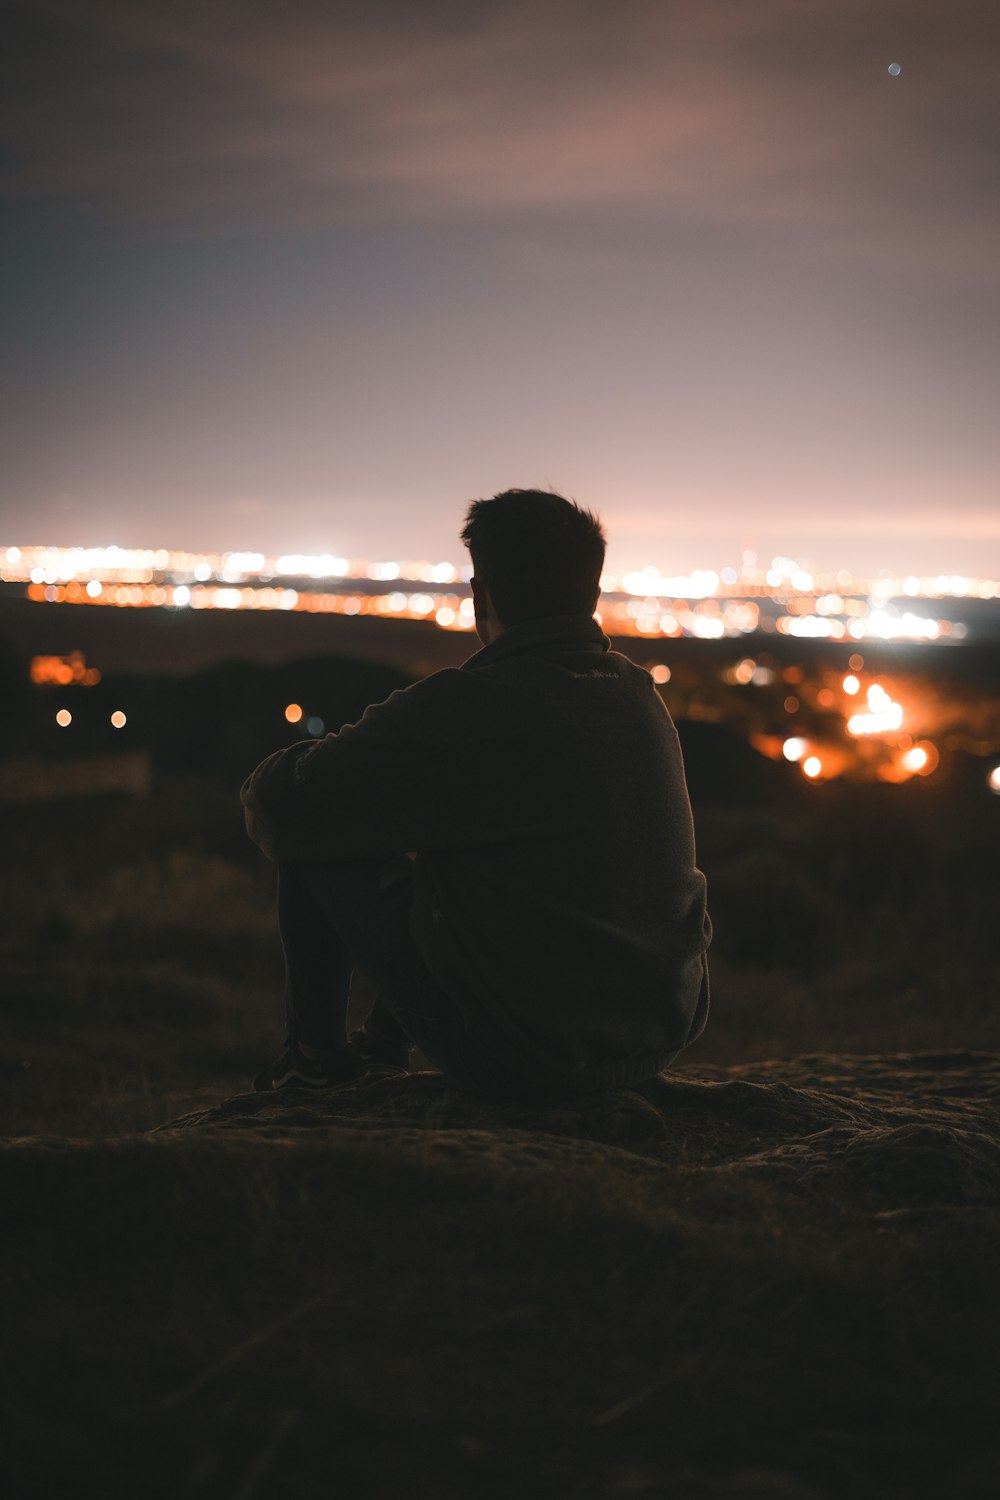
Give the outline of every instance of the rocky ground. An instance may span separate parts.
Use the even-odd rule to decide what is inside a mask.
[[[2,1161],[8,1354],[2,1373],[14,1493],[232,1497],[283,1496],[574,1497],[634,1495],[787,1500],[996,1494],[997,1266],[1000,1262],[1000,1054],[967,1051],[866,1056],[826,1055],[666,1075],[643,1088],[556,1109],[485,1106],[430,1073],[327,1091],[238,1096],[140,1135],[94,1141],[38,1136],[7,1142]]]

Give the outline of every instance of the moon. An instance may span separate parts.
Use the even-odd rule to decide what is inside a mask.
[[[901,64],[894,62],[888,65],[888,73],[893,77],[899,76],[901,72]]]

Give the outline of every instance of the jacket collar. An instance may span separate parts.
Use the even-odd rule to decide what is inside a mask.
[[[465,661],[461,670],[477,670],[516,655],[584,652],[599,655],[610,650],[610,640],[591,616],[571,615],[543,618],[509,627],[497,638]]]

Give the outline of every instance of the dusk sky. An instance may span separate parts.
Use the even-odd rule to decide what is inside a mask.
[[[738,563],[743,547],[792,555],[815,567],[1000,575],[1000,127],[1000,6],[993,0],[439,0],[399,3],[59,0],[12,5],[5,25],[1,171],[4,201],[0,542],[333,552],[353,557],[463,559],[457,535],[467,501],[512,485],[556,488],[604,514],[613,566],[656,564],[668,572]]]

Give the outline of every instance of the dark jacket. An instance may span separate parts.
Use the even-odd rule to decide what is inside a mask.
[[[662,1067],[704,1027],[708,1004],[706,949],[711,938],[703,874],[696,868],[693,824],[676,730],[647,672],[615,652],[593,619],[573,616],[515,625],[467,661],[395,693],[339,732],[277,752],[261,763],[242,788],[249,834],[277,862],[320,862],[415,850],[412,934],[432,975],[477,1028],[505,1048],[541,1081],[596,1085],[637,1081]]]

